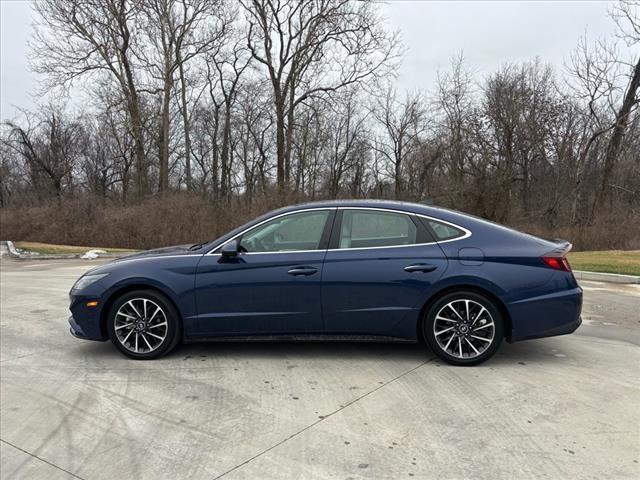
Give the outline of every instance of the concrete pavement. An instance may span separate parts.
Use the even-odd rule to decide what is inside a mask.
[[[248,344],[220,343],[182,346],[165,359],[138,363],[121,356],[110,344],[80,341],[67,334],[67,291],[81,272],[102,261],[16,262],[3,257],[0,266],[0,432],[1,478],[145,478],[240,479],[271,478],[640,478],[640,286],[585,282],[584,325],[573,335],[503,346],[496,357],[478,368],[457,368],[443,365],[419,345],[307,343]]]

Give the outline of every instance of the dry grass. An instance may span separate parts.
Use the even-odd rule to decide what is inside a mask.
[[[63,245],[108,245],[112,248],[137,249],[146,249],[178,244],[196,243],[211,240],[257,216],[283,204],[264,200],[250,207],[238,199],[231,204],[215,204],[200,196],[181,194],[146,199],[135,205],[122,205],[109,203],[90,197],[64,200],[57,204],[37,207],[7,208],[0,209],[0,230],[2,239],[17,241],[40,242]]]
[[[630,250],[626,251],[620,250],[608,250],[604,251],[571,252],[568,257],[573,269],[578,270],[611,273],[634,275],[640,275],[640,250]]]
[[[46,244],[48,243],[21,241],[14,242],[16,248],[41,254],[65,254],[69,255],[74,254],[83,254],[90,250],[96,249],[105,251],[108,253],[123,253],[134,252],[135,250],[105,247],[92,247],[68,245]]]
[[[107,245],[111,248],[144,249],[179,244],[196,243],[211,240],[265,212],[284,205],[292,205],[309,199],[292,195],[284,197],[271,192],[255,198],[250,205],[243,197],[234,197],[228,202],[214,202],[204,196],[182,192],[148,198],[134,204],[124,205],[101,198],[85,195],[53,202],[48,205],[0,208],[0,238],[16,241],[41,242],[60,245]],[[617,250],[640,250],[640,232],[636,226],[640,224],[640,212],[613,210],[592,224],[569,224],[558,219],[550,226],[548,219],[517,217],[510,225],[520,230],[546,238],[563,238],[572,242],[576,250],[592,251]]]

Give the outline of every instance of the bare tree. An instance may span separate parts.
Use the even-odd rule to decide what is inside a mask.
[[[140,3],[143,12],[145,29],[152,47],[141,50],[139,56],[143,61],[143,65],[150,71],[153,78],[159,81],[159,86],[150,92],[161,96],[160,104],[158,145],[159,153],[159,192],[165,192],[168,188],[169,168],[171,107],[170,103],[174,88],[176,71],[180,72],[182,89],[181,98],[181,112],[184,124],[187,143],[190,142],[186,101],[184,73],[185,64],[194,58],[212,50],[223,35],[223,31],[227,26],[226,20],[215,22],[220,18],[221,0],[145,0]],[[187,169],[190,170],[190,145],[186,145],[185,152],[187,159]]]
[[[390,87],[383,99],[379,101],[373,111],[373,115],[382,127],[384,134],[379,136],[374,143],[373,148],[379,152],[388,162],[391,169],[390,174],[394,182],[394,192],[396,198],[402,198],[404,190],[403,168],[405,160],[419,148],[421,135],[425,132],[426,127],[425,120],[425,111],[422,98],[419,94],[408,95],[403,103],[398,102],[395,91]]]
[[[389,35],[380,25],[380,19],[373,4],[369,2],[353,2],[349,0],[303,0],[292,2],[281,0],[240,0],[245,9],[248,23],[247,43],[253,58],[267,70],[273,93],[276,123],[277,181],[279,189],[282,193],[289,182],[293,133],[296,110],[302,103],[315,96],[327,95],[365,80],[371,81],[377,76],[385,73],[398,53],[397,35]]]
[[[37,72],[46,75],[46,86],[51,87],[59,86],[69,87],[76,79],[90,75],[108,74],[116,83],[124,99],[131,123],[130,132],[135,141],[137,192],[140,197],[147,192],[145,161],[143,108],[140,96],[133,51],[136,47],[139,25],[137,21],[139,4],[126,0],[44,0],[33,4],[38,16],[35,26],[33,51],[34,55],[34,67]]]
[[[449,176],[453,186],[451,200],[454,205],[463,205],[465,195],[464,175],[473,151],[471,147],[471,130],[474,122],[475,110],[473,103],[473,81],[471,73],[465,68],[463,54],[453,58],[451,71],[443,74],[438,73],[438,84],[435,102],[435,106],[441,117],[438,122],[439,131],[442,132],[441,138],[445,146],[444,158]]]
[[[339,105],[333,116],[329,117],[327,123],[328,144],[329,150],[326,156],[328,172],[327,179],[329,196],[334,199],[338,194],[348,174],[355,168],[359,166],[361,158],[358,154],[358,149],[365,140],[365,123],[370,113],[362,111],[359,107],[355,91],[350,91],[343,96]]]
[[[231,124],[232,120],[232,110],[235,105],[241,79],[250,62],[251,58],[246,49],[241,44],[241,40],[237,40],[227,47],[222,49],[207,59],[208,65],[212,65],[215,70],[215,85],[221,94],[221,100],[214,102],[222,107],[222,142],[219,155],[221,168],[220,179],[220,194],[223,199],[229,200],[230,188],[231,164],[230,160],[232,136]],[[208,76],[210,84],[213,82],[210,71]],[[215,88],[210,87],[211,92]]]
[[[628,81],[622,102],[616,113],[610,137],[605,154],[601,183],[594,200],[591,217],[593,218],[595,210],[604,204],[608,196],[610,179],[619,157],[623,138],[628,126],[631,114],[637,107],[640,102],[640,54],[636,54],[635,58],[628,67],[630,72]],[[623,2],[611,13],[626,43],[630,46],[640,46],[640,2]]]
[[[32,118],[29,114],[25,114],[24,127],[16,122],[7,122],[5,126],[10,129],[9,135],[3,141],[4,145],[20,155],[27,167],[28,175],[33,186],[40,195],[52,193],[56,198],[60,199],[66,189],[70,189],[73,183],[74,171],[81,153],[85,136],[85,132],[80,121],[68,119],[56,109],[51,106],[39,116]]]

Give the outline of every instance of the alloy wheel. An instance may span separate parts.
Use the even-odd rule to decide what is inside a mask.
[[[120,344],[128,351],[138,354],[144,354],[152,352],[162,345],[168,334],[168,323],[166,314],[160,305],[147,298],[133,298],[121,305],[115,315],[114,326],[115,335]]]
[[[463,298],[453,300],[444,305],[437,313],[433,325],[433,334],[438,346],[447,354],[456,358],[466,360],[478,357],[484,353],[492,344],[495,336],[496,329],[495,322],[489,311],[477,301]]]

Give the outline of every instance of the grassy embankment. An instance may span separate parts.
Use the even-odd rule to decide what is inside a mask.
[[[71,255],[76,254],[80,255],[94,249],[106,251],[108,253],[127,253],[136,251],[136,250],[113,248],[91,247],[64,245],[60,245],[34,242],[18,241],[20,242],[14,242],[15,248],[23,250],[33,252],[45,255],[58,254]]]
[[[640,250],[631,250],[627,251],[617,250],[610,250],[606,251],[571,252],[568,257],[572,269],[577,270],[612,273],[634,275],[640,275]]]

